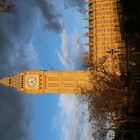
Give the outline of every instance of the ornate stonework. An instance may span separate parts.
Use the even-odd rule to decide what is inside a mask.
[[[21,72],[13,76],[5,77],[4,79],[0,80],[0,83],[6,86],[14,87],[18,90],[27,93],[37,93],[35,94],[42,93],[64,93],[69,94],[76,93],[80,93],[82,88],[89,86],[89,77],[90,71],[82,70],[61,71],[50,71],[32,70],[29,70]]]

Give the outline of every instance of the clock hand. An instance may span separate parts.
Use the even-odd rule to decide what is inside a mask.
[[[34,80],[31,81],[32,84],[35,84],[36,82],[35,78]]]

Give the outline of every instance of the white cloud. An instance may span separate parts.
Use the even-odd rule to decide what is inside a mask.
[[[82,52],[88,51],[88,48],[83,45],[80,39],[80,37],[77,31],[76,30],[73,34],[72,39],[72,43],[75,49],[75,54],[76,58],[81,58],[82,56]]]
[[[79,68],[79,67],[81,63],[82,52],[84,52],[86,50],[82,43],[81,42],[80,38],[77,32],[75,32],[72,34],[68,34],[65,28],[62,32],[61,37],[61,52],[59,52],[57,53],[61,63],[67,68],[73,69],[75,68]]]
[[[63,111],[64,109],[67,116],[71,114],[69,113],[73,113],[71,112],[75,111],[77,105],[78,107],[78,103],[76,97],[75,99],[75,95],[68,95],[70,96],[63,94],[61,96],[60,94],[59,103],[59,107],[63,109]]]
[[[38,60],[38,55],[36,50],[31,41],[28,45],[27,43],[28,46],[28,49],[26,49],[25,54],[26,60],[29,64],[30,62],[30,67],[33,69],[37,69],[39,66],[39,60],[38,62],[39,58]],[[32,63],[31,64],[31,62],[32,62]]]
[[[15,40],[13,40],[13,49],[11,50],[11,54],[10,54],[11,56],[9,60],[10,61],[9,63],[11,66],[11,68],[12,66],[14,71],[14,68],[16,72],[16,68],[15,65],[18,66],[24,67],[24,65],[28,65],[28,68],[34,69],[38,69],[39,67],[38,55],[35,49],[35,48],[32,43],[32,40],[28,41],[30,42],[21,43]],[[14,58],[13,56],[14,53]],[[19,60],[21,61],[18,61]]]
[[[60,133],[61,140],[92,140],[91,130],[88,125],[87,118],[83,115],[83,111],[85,111],[86,113],[87,107],[84,105],[79,104],[79,103],[76,96],[74,95],[67,95],[61,94],[59,98],[59,104],[58,104],[60,108],[60,113],[59,111],[55,118],[54,125],[55,129],[60,128],[61,130],[61,135]],[[86,115],[88,116],[88,111]],[[59,119],[58,117],[59,115]]]
[[[62,48],[62,52],[65,52],[65,55],[64,53],[65,57],[68,57],[69,55],[68,43],[68,39],[66,30],[63,30],[62,34],[61,38],[62,36],[62,46],[61,44]]]
[[[68,40],[69,42],[67,32],[65,28],[62,32],[61,37],[61,43],[62,41],[61,46],[61,51],[62,52],[58,53],[58,57],[59,57],[61,63],[67,68],[74,68],[74,67],[73,63],[71,59],[70,50],[68,46]]]

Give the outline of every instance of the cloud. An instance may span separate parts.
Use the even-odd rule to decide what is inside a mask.
[[[87,107],[88,106],[82,105],[80,104],[77,99],[75,95],[66,95],[62,94],[61,96],[60,94],[59,103],[60,110],[59,113],[55,116],[60,116],[60,118],[57,117],[55,122],[56,124],[54,129],[61,128],[61,132],[60,139],[63,140],[92,140],[92,135],[91,130],[87,121],[87,119],[85,115],[84,117],[83,111],[85,111],[86,113]],[[87,114],[88,116],[88,111]]]
[[[26,108],[23,100],[23,96],[22,95],[17,93],[16,91],[12,89],[8,89],[1,87],[0,90],[0,115],[0,138],[3,140],[7,140],[11,139],[16,140],[22,140],[27,139],[25,140],[30,140],[30,137],[28,131],[30,127],[30,123],[26,123],[29,122],[30,122],[29,115],[26,114]]]
[[[75,51],[75,56],[80,59],[82,56],[82,52],[89,51],[87,49],[83,44],[80,39],[80,36],[76,30],[73,34],[72,39],[72,43],[75,49],[74,53]]]
[[[70,51],[71,51],[68,46],[68,40],[69,42],[67,32],[65,29],[62,31],[61,38],[61,52],[58,52],[58,56],[60,60],[60,61],[65,67],[70,68],[74,68],[73,61],[72,63],[71,56]]]
[[[62,14],[58,8],[55,0],[32,0],[34,3],[35,1],[35,3],[37,7],[40,11],[45,21],[44,25],[45,24],[47,28],[48,29],[49,29],[56,32],[61,32],[63,28],[62,19]]]
[[[27,69],[39,69],[38,55],[33,45],[32,41],[33,33],[35,26],[37,20],[40,20],[46,29],[55,32],[61,32],[63,27],[61,20],[61,13],[57,9],[54,1],[44,0],[21,0],[16,2],[15,11],[12,13],[0,13],[0,70],[0,78],[5,76],[14,74],[17,72]],[[3,140],[22,140],[27,139],[25,140],[30,140],[31,135],[29,134],[30,122],[31,122],[29,116],[31,115],[26,112],[30,109],[26,105],[27,99],[29,97],[22,95],[24,94],[19,93],[14,89],[4,87],[0,85],[0,138]]]
[[[61,52],[58,53],[58,58],[59,56],[60,61],[62,64],[63,65],[67,68],[73,69],[76,68],[74,69],[79,69],[81,65],[82,62],[81,59],[83,56],[82,57],[82,52],[84,52],[86,50],[81,41],[79,36],[77,32],[72,33],[72,38],[70,33],[70,35],[68,35],[68,34],[66,30],[67,29],[63,30],[62,34],[61,35]]]
[[[72,62],[71,56],[73,56],[68,47],[69,38],[66,31],[63,28],[63,24],[61,21],[62,15],[60,11],[56,8],[55,1],[45,0],[21,0],[16,2],[15,12],[9,14],[7,13],[0,13],[0,78],[1,78],[7,75],[15,74],[17,72],[27,69],[35,69],[39,68],[38,63],[37,52],[36,52],[32,42],[32,34],[37,20],[41,20],[47,29],[56,32],[62,32],[62,50],[59,56],[61,61],[64,65],[69,66],[73,68],[76,64]],[[3,140],[30,140],[29,131],[30,124],[29,115],[27,111],[29,107],[26,106],[26,102],[28,97],[22,94],[17,92],[15,89],[7,88],[1,86],[0,89],[0,138]],[[72,122],[72,125],[76,124],[79,125],[81,121],[78,117],[79,121],[75,121],[76,117],[73,110],[77,111],[74,106],[67,105],[64,110],[62,114],[67,114],[67,117],[73,119],[76,123]],[[61,127],[64,133],[64,128],[68,126],[68,121],[66,125]],[[66,136],[68,136],[70,131],[72,127],[69,128]],[[59,105],[63,109],[65,103]],[[65,111],[68,109],[72,112],[71,113]],[[75,135],[77,133],[73,133],[73,138]],[[42,15],[43,19],[44,20],[39,16]],[[63,98],[60,99],[63,101]]]
[[[66,0],[64,1],[65,3],[64,2],[65,6],[71,8],[69,7],[73,7],[76,8],[79,12],[83,12],[84,6],[84,1],[86,0]]]
[[[62,107],[64,111],[65,110],[66,115],[70,116],[69,115],[77,108],[74,107],[78,106],[78,103],[76,97],[75,99],[75,95],[70,95],[68,99],[68,96],[64,95],[60,95],[59,102],[59,106],[61,109]]]
[[[3,76],[14,74],[17,72],[27,69],[34,68],[38,68],[39,66],[38,61],[37,54],[33,45],[32,44],[32,33],[34,25],[35,17],[34,13],[33,15],[32,8],[25,2],[20,1],[22,2],[17,3],[16,8],[16,13],[7,14],[3,13],[0,13],[0,68],[0,78],[5,77]],[[29,140],[31,139],[29,134],[30,122],[30,114],[27,114],[28,108],[30,108],[26,106],[27,97],[20,93],[19,93],[14,89],[1,86],[0,87],[0,139],[5,140],[10,140],[8,139],[15,140]],[[26,6],[26,12],[24,9]]]

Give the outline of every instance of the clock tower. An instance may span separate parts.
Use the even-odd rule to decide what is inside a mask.
[[[63,93],[67,94],[80,93],[82,88],[89,86],[89,79],[90,71],[88,70],[80,70],[62,71],[51,71],[33,70],[26,70],[28,71],[23,71],[18,73],[13,76],[8,76],[0,80],[0,83],[6,86],[14,87],[15,88],[19,91],[26,93],[32,93],[36,94],[45,93]]]

